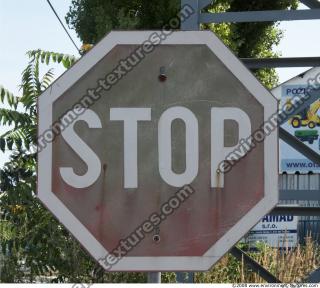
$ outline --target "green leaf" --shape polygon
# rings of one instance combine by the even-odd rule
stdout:
[[[6,143],[5,139],[1,138],[0,139],[0,148],[2,152],[5,152],[5,147]]]
[[[13,140],[12,138],[7,138],[7,142],[6,140],[7,144],[7,146],[9,150],[12,150],[14,141]]]
[[[1,102],[3,103],[4,102],[4,98],[6,93],[5,89],[1,86],[0,87],[0,92]]]
[[[13,140],[15,141],[14,142],[18,150],[19,149],[20,150],[22,146],[22,139],[21,138],[17,138]]]
[[[40,55],[42,56],[40,56],[41,62],[42,63],[44,63],[46,56],[46,52],[43,51],[42,50]]]
[[[64,56],[63,54],[58,54],[57,61],[59,64],[61,62]]]
[[[46,65],[48,65],[50,61],[50,59],[51,53],[49,52],[47,53],[46,54],[46,60],[45,58]]]
[[[57,62],[57,53],[52,52],[52,58],[53,62]]]

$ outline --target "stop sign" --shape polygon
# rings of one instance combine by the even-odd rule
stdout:
[[[175,32],[111,32],[46,90],[39,98],[38,173],[38,195],[41,200],[86,249],[108,271],[206,271],[252,228],[278,201],[277,182],[278,168],[277,129],[270,124],[277,110],[277,101],[224,45],[213,33],[203,31]]]

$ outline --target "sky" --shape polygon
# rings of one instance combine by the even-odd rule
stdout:
[[[1,41],[0,52],[0,85],[1,85],[16,95],[20,95],[18,86],[21,80],[21,73],[28,63],[26,52],[30,50],[39,49],[50,51],[59,52],[79,56],[78,52],[63,29],[49,6],[46,0],[30,0],[26,1],[16,0],[0,0],[0,37]],[[64,21],[64,17],[68,11],[71,0],[50,0],[61,19]],[[68,30],[79,48],[81,44],[74,30]],[[59,65],[54,66],[54,74],[58,76],[65,70]],[[0,151],[0,168],[8,157]],[[5,131],[4,127],[0,127],[0,135]]]
[[[0,50],[0,84],[15,94],[20,96],[18,86],[21,80],[21,73],[28,63],[26,52],[35,49],[39,49],[65,53],[79,56],[77,51],[68,37],[50,8],[46,0],[30,0],[26,1],[16,0],[0,0],[0,37],[1,41]],[[280,52],[283,57],[319,56],[320,46],[320,41],[317,41],[317,36],[320,29],[320,20],[313,20],[311,21],[305,21],[281,22],[280,27],[284,32],[284,37],[279,46],[274,49]],[[285,68],[277,69],[281,83],[308,69],[309,68]],[[70,6],[71,0],[51,0],[52,5],[54,6],[58,14],[63,20]],[[81,44],[74,30],[68,30],[79,48]],[[54,66],[55,70],[55,75],[58,76],[64,71],[60,66]],[[0,152],[0,168],[8,157]],[[5,131],[5,127],[0,127],[0,135]],[[299,9],[306,9],[304,5],[300,5]]]

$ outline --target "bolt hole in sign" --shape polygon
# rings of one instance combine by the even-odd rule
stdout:
[[[83,246],[107,271],[206,271],[216,262],[266,214],[275,206],[278,200],[277,182],[278,164],[277,129],[270,130],[265,138],[259,133],[257,141],[249,137],[277,112],[277,101],[212,32],[202,31],[174,32],[166,37],[160,37],[161,32],[111,32],[58,79],[39,97],[39,140],[38,195],[41,200]],[[176,194],[183,188],[194,193],[184,200]]]

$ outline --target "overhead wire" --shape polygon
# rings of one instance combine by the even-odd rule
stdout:
[[[78,47],[68,31],[60,18],[55,9],[51,3],[50,0],[46,0],[51,9],[60,23],[66,33],[76,49],[77,49],[78,52],[81,56],[81,51]]]

